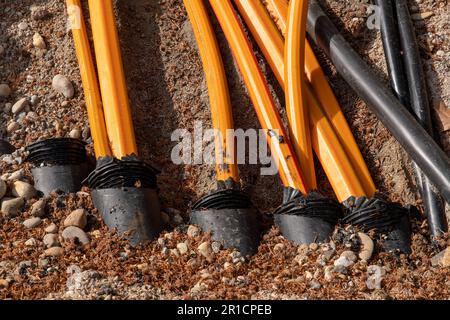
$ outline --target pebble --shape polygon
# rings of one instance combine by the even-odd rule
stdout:
[[[6,103],[4,107],[3,111],[5,114],[9,114],[11,112],[13,104],[12,106],[12,103]]]
[[[40,34],[36,32],[33,36],[33,46],[40,49],[46,49],[46,45],[44,40],[42,36]]]
[[[367,234],[360,232],[358,233],[361,243],[361,249],[358,255],[361,260],[366,261],[370,260],[372,256],[374,248],[374,244],[372,240]]]
[[[33,247],[37,245],[37,240],[33,238],[28,239],[24,244],[26,245],[24,246]]]
[[[13,121],[12,122],[8,124],[7,128],[7,132],[10,133],[11,133],[19,129],[20,127],[20,126],[17,122]]]
[[[52,247],[50,248],[49,248],[44,251],[44,255],[47,256],[51,256],[55,257],[60,256],[64,254],[64,249],[61,247]]]
[[[324,279],[329,282],[331,282],[334,278],[333,270],[333,266],[326,266],[324,269]]]
[[[47,233],[57,233],[58,229],[58,226],[57,228],[56,224],[53,223],[51,224],[50,225],[46,227],[44,231]]]
[[[366,285],[369,290],[381,289],[381,284],[383,277],[386,273],[386,271],[381,267],[377,265],[371,265],[367,267],[367,273],[368,277],[366,281]]]
[[[212,250],[210,242],[207,241],[202,243],[198,246],[198,252],[209,261],[211,261],[212,260],[214,256],[214,252]]]
[[[52,85],[53,89],[59,93],[63,94],[66,98],[72,98],[74,95],[74,88],[72,84],[68,78],[62,75],[57,75],[53,78],[52,83]]]
[[[319,247],[320,246],[316,243],[313,243],[309,244],[309,249],[313,251],[316,251]]]
[[[337,260],[334,261],[334,271],[338,272],[339,273],[346,273],[348,267],[352,266],[356,260],[357,259],[355,254],[351,251],[344,251]]]
[[[38,217],[32,217],[34,218],[30,218],[24,221],[23,224],[25,227],[25,228],[29,229],[34,228],[38,226],[42,223],[42,219]]]
[[[18,114],[25,110],[28,105],[29,102],[27,98],[22,98],[19,100],[13,105],[11,110],[13,114]]]
[[[10,181],[18,180],[22,179],[24,176],[24,169],[20,169],[16,171],[15,171],[8,176],[7,180],[12,180]]]
[[[9,282],[8,280],[4,279],[0,279],[0,289],[6,289],[8,288],[10,283]]]
[[[12,194],[17,197],[22,197],[27,200],[28,200],[36,196],[37,191],[36,190],[31,184],[21,181],[16,181],[13,183],[12,190]]]
[[[25,203],[25,202],[23,198],[10,198],[8,199],[4,199],[1,204],[1,210],[3,213],[4,217],[13,217],[17,216],[18,212],[22,209]]]
[[[450,265],[450,247],[449,247],[444,250],[440,252],[436,255],[431,258],[430,261],[432,266],[437,267],[439,266],[444,267],[449,267]]]
[[[81,137],[81,131],[78,129],[74,129],[70,131],[69,136],[71,138],[76,139],[80,139]]]
[[[177,244],[177,248],[180,253],[181,254],[183,255],[187,253],[188,251],[188,245],[184,242],[182,242]]]
[[[81,229],[84,229],[87,223],[87,218],[86,211],[83,209],[79,209],[72,211],[69,215],[64,221],[64,226],[67,227],[73,226],[77,227]]]
[[[39,97],[36,95],[32,95],[30,98],[30,104],[34,106],[38,104],[37,103],[39,102]]]
[[[414,20],[421,20],[431,17],[433,14],[433,12],[429,11],[428,12],[416,13],[411,15],[411,18]]]
[[[2,180],[0,180],[0,199],[2,199],[5,195],[7,191],[7,187],[6,183]]]
[[[274,249],[273,247],[274,252],[283,252],[285,249],[285,245],[281,243],[277,243],[274,247]]]
[[[6,84],[0,84],[0,96],[2,97],[6,97],[10,95],[11,94],[11,90],[9,86]]]
[[[310,287],[315,290],[317,290],[321,288],[323,286],[316,280],[312,280],[310,283]]]
[[[45,214],[46,205],[46,201],[42,199],[40,199],[31,206],[31,215],[32,215],[36,217],[43,217]]]
[[[180,252],[176,249],[170,249],[170,255],[175,256],[173,257],[178,257],[180,256]]]
[[[219,253],[222,247],[222,244],[221,243],[217,241],[213,241],[211,244],[212,249],[214,253]]]
[[[18,24],[18,25],[19,30],[23,30],[22,31],[27,29],[28,28],[28,24],[26,22],[22,22]]]
[[[48,233],[50,234],[46,234],[43,239],[43,242],[46,246],[48,248],[59,246],[58,235],[56,234]]]
[[[81,229],[77,227],[73,226],[68,226],[70,227],[65,228],[63,232],[62,233],[62,237],[66,240],[78,239],[82,244],[87,244],[89,243],[89,239],[86,233]]]
[[[187,228],[187,233],[188,237],[194,238],[198,236],[200,233],[200,231],[198,227],[193,225],[189,225],[188,230]]]

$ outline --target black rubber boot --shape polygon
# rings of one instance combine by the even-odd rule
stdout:
[[[247,256],[256,253],[259,245],[260,233],[260,228],[256,213],[247,195],[241,191],[236,189],[223,189],[212,193],[202,198],[193,205],[189,223],[197,225],[205,232],[211,232],[211,235],[214,240],[222,243],[225,248],[236,248],[242,255]]]
[[[356,198],[352,197],[344,202],[344,205],[347,209],[344,217],[341,222],[344,224],[350,224],[354,226],[359,227],[362,231],[366,232],[370,230],[374,230],[378,236],[383,249],[389,252],[396,251],[407,253],[411,253],[411,231],[409,210],[396,203],[391,203],[375,197],[370,199],[363,197]]]
[[[161,215],[160,205],[157,194],[156,176],[157,170],[134,157],[130,156],[119,160],[111,157],[103,158],[98,161],[97,168],[88,176],[88,183],[92,191],[92,196],[94,204],[101,214],[106,225],[111,229],[115,229],[121,234],[125,235],[132,245],[136,245],[153,239],[157,237],[163,229],[164,225]]]
[[[333,232],[336,225],[342,214],[342,209],[340,204],[334,200],[326,198],[316,192],[310,192],[306,198],[298,191],[289,188],[285,190],[284,204],[277,209],[274,213],[274,218],[275,224],[279,227],[282,234],[285,238],[297,244],[308,244],[328,241]]]
[[[60,191],[68,193],[78,192],[81,188],[83,180],[88,176],[88,165],[85,144],[81,141],[77,139],[67,138],[56,138],[54,139],[49,139],[37,142],[28,146],[26,149],[29,153],[27,159],[32,165],[32,172],[34,179],[36,189],[46,195],[54,191]]]

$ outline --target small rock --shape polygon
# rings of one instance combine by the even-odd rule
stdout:
[[[25,227],[25,228],[29,229],[34,228],[38,226],[42,223],[42,219],[38,217],[32,217],[34,218],[30,218],[24,221],[23,224]]]
[[[200,233],[199,229],[198,227],[193,225],[189,225],[188,230],[187,228],[187,233],[188,237],[193,238],[197,237]]]
[[[27,29],[28,28],[28,24],[25,22],[20,22],[18,25],[19,30],[23,30],[22,31]]]
[[[24,169],[18,169],[20,170],[15,171],[8,176],[7,180],[13,181],[16,180],[21,180],[24,176]]]
[[[201,243],[198,247],[198,252],[209,261],[213,260],[214,254],[212,250],[210,242],[207,242],[209,241]]]
[[[233,267],[233,264],[228,262],[225,262],[223,268],[226,270]]]
[[[213,241],[211,244],[212,249],[214,253],[219,253],[222,247],[222,244],[221,243],[217,241]]]
[[[27,98],[22,98],[19,100],[13,105],[11,110],[13,114],[18,114],[22,112],[27,107],[29,102]]]
[[[42,217],[45,215],[46,207],[46,202],[44,199],[40,199],[31,206],[31,215],[35,216],[36,217]]]
[[[7,187],[6,183],[2,180],[0,180],[0,199],[2,199],[5,195],[7,191]]]
[[[347,250],[349,251],[344,251],[340,256],[340,257],[344,257],[348,259],[350,261],[354,263],[357,261],[357,257],[353,251],[351,251]]]
[[[366,261],[370,260],[372,256],[374,248],[374,244],[372,240],[367,234],[360,232],[358,233],[361,243],[361,250],[358,255],[361,260]]]
[[[37,244],[37,240],[33,238],[28,239],[25,243],[24,242],[25,246],[31,247],[35,247]]]
[[[49,264],[49,260],[47,259],[39,259],[38,262],[38,266],[43,267],[41,268],[46,268]]]
[[[36,32],[33,36],[33,46],[40,49],[45,49],[46,47],[46,46],[45,42],[43,38],[40,34]]]
[[[182,242],[177,244],[177,248],[180,253],[181,254],[183,255],[187,253],[188,251],[188,247],[186,243],[184,242]]]
[[[46,249],[44,253],[45,256],[51,256],[55,257],[60,256],[64,254],[64,249],[60,247],[53,247]]]
[[[68,78],[62,75],[57,75],[53,78],[52,83],[52,85],[53,89],[59,93],[63,94],[66,98],[72,98],[74,95],[74,88],[72,84]]]
[[[316,280],[312,280],[310,283],[310,287],[315,290],[317,290],[321,288],[323,286]]]
[[[309,244],[309,249],[312,251],[316,251],[319,247],[320,246],[316,243],[313,243]]]
[[[433,12],[429,11],[428,12],[416,13],[411,15],[411,18],[414,20],[421,20],[431,17],[433,14]]]
[[[334,278],[333,270],[333,266],[326,266],[324,269],[324,279],[329,282],[331,282]]]
[[[57,233],[58,229],[58,226],[57,228],[56,224],[53,223],[51,224],[50,225],[46,227],[44,231],[47,233]]]
[[[373,290],[377,289],[381,289],[381,284],[384,274],[385,276],[386,271],[381,267],[377,265],[369,265],[367,269],[367,273],[368,277],[366,281],[366,285],[368,289]]]
[[[450,267],[450,248],[447,248],[443,257],[442,262],[443,267]]]
[[[0,97],[6,97],[10,95],[11,94],[11,90],[9,86],[6,84],[0,84]]]
[[[7,289],[9,286],[10,282],[8,280],[4,279],[0,279],[0,289]]]
[[[81,137],[81,131],[78,129],[74,129],[70,131],[69,136],[71,138],[76,139],[80,139]]]
[[[30,104],[34,106],[38,104],[37,103],[39,102],[39,97],[36,95],[32,95],[30,98]]]
[[[9,114],[11,112],[12,108],[13,105],[10,103],[6,103],[4,107],[3,111],[5,114]]]
[[[12,133],[19,129],[20,127],[20,126],[17,122],[13,121],[10,123],[9,123],[6,129],[8,133]]]
[[[173,257],[178,257],[180,256],[180,252],[176,249],[170,249],[170,255],[175,256]]]
[[[283,252],[285,249],[285,245],[281,243],[277,243],[274,247],[274,252]]]
[[[25,182],[19,181],[17,181],[13,183],[12,190],[12,194],[17,197],[21,197],[27,200],[28,200],[36,196],[36,189],[30,184]]]
[[[1,210],[3,213],[4,217],[13,217],[17,216],[18,212],[23,208],[25,202],[23,198],[12,198],[14,199],[8,198],[10,199],[4,199],[1,204]]]
[[[435,255],[430,260],[432,266],[435,267],[441,266],[442,267],[446,267],[450,266],[450,247],[449,247]]]
[[[44,20],[50,17],[51,16],[49,12],[44,8],[33,5],[30,9],[31,11],[31,17],[32,19],[37,21],[40,20]]]
[[[83,209],[77,209],[70,213],[70,214],[64,221],[64,225],[65,227],[74,226],[79,228],[82,229],[86,226],[87,222],[87,218],[86,211]]]
[[[58,236],[59,235],[50,233],[51,234],[46,234],[43,239],[43,242],[46,246],[48,248],[59,246]]]
[[[87,244],[89,243],[89,239],[86,233],[81,229],[77,227],[73,226],[68,226],[70,227],[65,228],[63,232],[62,233],[62,237],[66,240],[70,240],[77,239],[83,244]]]

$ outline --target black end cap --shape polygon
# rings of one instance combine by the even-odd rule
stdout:
[[[306,197],[297,192],[285,192],[285,200],[287,201],[274,212],[274,219],[275,223],[279,228],[283,236],[287,239],[297,244],[308,244],[318,242],[325,242],[329,240],[339,219],[342,215],[342,209],[340,204],[335,200],[326,198],[315,191],[309,193]],[[286,197],[286,193],[292,195],[292,197]]]
[[[101,214],[106,225],[111,229],[116,229],[120,234],[124,234],[133,246],[134,245],[155,239],[163,229],[164,224],[161,215],[161,211],[156,189],[132,188],[124,188],[116,189],[101,189],[92,191],[92,197],[94,205]]]
[[[54,191],[62,191],[66,193],[72,193],[80,190],[84,179],[86,178],[89,172],[88,160],[84,142],[78,139],[66,138],[55,138],[36,142],[26,147],[26,149],[29,153],[26,160],[32,164],[32,172],[34,179],[36,189],[46,195]]]
[[[212,239],[221,243],[226,248],[236,248],[242,255],[247,256],[252,255],[257,252],[261,233],[256,211],[253,207],[247,194],[239,190],[233,189],[227,189],[214,192],[197,201],[193,206],[190,218],[190,223],[197,225],[205,232],[211,232]]]
[[[349,224],[359,228],[364,232],[374,230],[379,238],[379,243],[385,251],[393,252],[411,253],[411,235],[412,231],[410,221],[410,209],[404,208],[399,204],[386,201],[377,197],[370,198],[362,197],[352,197],[343,202],[346,209],[345,217],[341,221],[342,224]]]

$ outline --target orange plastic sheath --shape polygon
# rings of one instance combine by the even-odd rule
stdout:
[[[103,104],[107,130],[110,141],[110,145],[114,156],[119,159],[127,155],[133,154],[137,155],[137,150],[132,120],[120,50],[118,35],[115,23],[112,0],[89,0],[89,6],[97,66]]]
[[[309,108],[309,123],[311,131],[311,138],[313,147],[317,156],[320,160],[338,198],[342,201],[346,200],[350,195],[359,196],[364,195],[364,191],[356,173],[350,161],[337,137],[329,120],[325,115],[309,84],[306,89],[307,104]],[[284,88],[284,62],[283,52],[284,44],[282,36],[274,24],[265,8],[261,4],[259,0],[235,0],[237,6],[248,27],[269,63],[281,86]]]
[[[278,167],[283,186],[295,188],[305,194],[309,191],[304,181],[294,152],[291,146],[273,100],[271,96],[250,44],[239,21],[237,16],[234,11],[230,0],[209,0],[212,7],[216,15],[240,70],[262,127],[263,129],[267,130],[267,141],[274,143],[269,143],[273,157]],[[273,142],[271,135],[278,135],[278,142]]]
[[[220,134],[215,135],[216,167],[217,180],[225,181],[231,178],[237,183],[239,180],[238,170],[235,157],[234,143],[228,137],[229,130],[234,128],[233,123],[231,102],[229,94],[227,80],[220,51],[214,31],[208,16],[207,10],[202,0],[184,0],[184,4],[186,8],[194,33],[202,60],[208,86],[213,126]]]
[[[71,21],[72,33],[74,41],[83,87],[91,133],[94,145],[95,157],[99,158],[112,155],[106,130],[98,81],[91,53],[84,20],[81,9],[81,5],[79,0],[66,0],[68,14]]]
[[[306,21],[308,5],[308,0],[290,0],[286,42],[285,44],[284,62],[286,66],[284,69],[285,73],[285,86],[286,106],[292,142],[298,158],[300,162],[300,167],[310,189],[317,189],[317,185],[314,164],[314,160],[311,142],[308,114],[308,109],[306,103],[306,87],[304,71],[304,66],[305,58],[304,54],[306,31]]]
[[[323,111],[331,122],[339,139],[353,166],[363,186],[366,195],[370,197],[376,192],[376,188],[366,164],[348,124],[336,98],[316,57],[308,41],[306,41],[305,54],[305,73],[315,92],[320,103],[323,107]],[[288,11],[288,2],[285,0],[264,0],[268,9],[275,18],[275,20],[282,33],[285,34]]]

